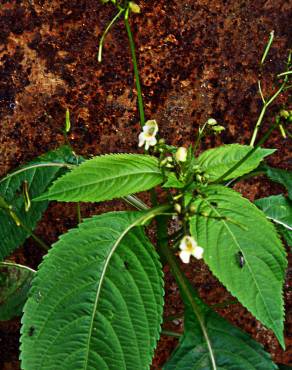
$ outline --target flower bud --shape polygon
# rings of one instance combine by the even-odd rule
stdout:
[[[283,110],[280,111],[280,116],[284,118],[285,119],[287,119],[289,116],[289,112],[288,111],[283,109]]]
[[[140,6],[135,3],[136,2],[130,1],[129,3],[129,7],[132,12],[135,13],[140,13],[141,11]]]
[[[226,129],[222,126],[218,125],[219,126],[214,126],[212,127],[213,131],[217,132],[215,133],[220,133],[222,131]]]
[[[192,214],[195,214],[196,212],[196,208],[194,204],[191,204],[189,208],[189,212]]]
[[[211,126],[217,125],[217,121],[213,118],[209,118],[207,121],[207,124]]]
[[[187,149],[184,147],[179,147],[175,154],[175,157],[176,161],[181,162],[185,162],[187,159]]]
[[[175,203],[177,204],[174,204],[174,208],[177,213],[181,213],[181,205],[179,203]]]

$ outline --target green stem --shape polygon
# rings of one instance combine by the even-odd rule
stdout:
[[[124,20],[127,33],[131,52],[131,57],[134,73],[136,85],[137,93],[138,106],[140,119],[140,123],[141,127],[143,127],[145,123],[145,118],[144,107],[142,91],[141,85],[136,54],[135,45],[132,32],[130,26],[128,18],[128,9],[126,10]],[[153,189],[150,190],[152,205],[155,206],[158,204],[157,200],[157,196],[155,190]]]
[[[49,247],[38,237],[34,234],[32,230],[28,227],[20,220],[18,216],[13,210],[13,209],[12,205],[8,204],[3,197],[0,196],[0,208],[1,210],[2,208],[18,227],[20,227],[28,233],[44,250],[48,251]]]
[[[258,143],[255,147],[254,147],[240,160],[233,166],[215,181],[212,183],[219,183],[223,181],[226,177],[232,173],[243,163],[262,145],[265,143],[265,142],[269,137],[273,131],[279,124],[279,122],[274,123],[267,132]]]
[[[70,164],[66,163],[62,163],[53,162],[49,163],[42,163],[30,165],[26,167],[20,169],[8,175],[0,180],[0,183],[7,180],[7,179],[15,176],[20,173],[25,172],[31,169],[45,167],[63,167],[71,169],[75,168],[77,166]]]
[[[141,127],[143,127],[145,122],[145,117],[143,101],[142,92],[139,74],[137,61],[135,47],[133,36],[131,30],[128,19],[126,16],[124,20],[128,36],[131,53],[135,79],[137,91],[138,105],[139,110],[140,120]]]
[[[176,259],[168,247],[168,245],[163,236],[167,233],[167,223],[165,217],[157,217],[157,233],[158,239],[159,251],[163,259],[167,261],[172,273],[175,278],[180,289],[183,293],[188,303],[192,309],[199,323],[206,342],[208,348],[213,370],[217,370],[216,362],[215,359],[211,344],[211,342],[206,329],[204,323],[199,307],[194,298],[193,293],[185,276],[181,270]]]
[[[288,76],[287,71],[283,73],[285,74],[279,74],[285,76],[283,81],[282,83],[276,92],[272,96],[268,101],[265,101],[261,88],[260,84],[260,80],[259,82],[259,86],[260,94],[264,104],[263,105],[262,110],[258,119],[255,126],[253,134],[251,139],[250,146],[254,146],[255,141],[260,127],[265,114],[267,109],[285,88],[288,81]],[[288,68],[289,68],[291,60],[291,51],[288,56],[287,67]],[[270,46],[270,44],[267,49],[268,51]],[[264,57],[263,55],[263,59],[262,62],[263,64]]]
[[[121,15],[124,11],[124,9],[120,9],[118,13],[115,16],[110,22],[103,33],[99,43],[98,56],[98,62],[101,62],[102,60],[102,52],[104,40],[106,36],[111,28]]]
[[[179,338],[183,335],[182,334],[168,330],[166,330],[162,329],[161,334],[162,335],[168,336],[172,337]]]
[[[48,251],[49,250],[49,246],[44,242],[37,236],[32,232],[30,231],[31,232],[31,236],[36,242],[40,247],[46,251]],[[23,227],[24,229],[24,225],[20,225]],[[28,230],[29,232],[29,229]]]
[[[124,201],[131,205],[135,208],[139,210],[148,210],[149,208],[144,202],[137,197],[133,195],[129,195],[122,198]]]
[[[199,145],[203,136],[203,133],[206,127],[208,121],[206,121],[202,127],[203,128],[199,128],[199,132],[195,143],[192,151],[193,153],[193,155],[195,155]]]

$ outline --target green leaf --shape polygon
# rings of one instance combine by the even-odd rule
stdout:
[[[266,326],[274,331],[280,343],[284,348],[283,327],[284,314],[283,305],[282,288],[284,280],[285,270],[287,265],[286,254],[273,225],[259,209],[232,189],[217,185],[211,185],[202,190],[203,194],[196,199],[194,203],[198,213],[191,218],[190,225],[191,234],[204,249],[204,259],[214,274],[239,301],[259,320]]]
[[[177,179],[176,175],[172,172],[171,172],[167,174],[167,179],[165,183],[164,183],[162,187],[165,188],[182,188],[186,185],[185,184],[181,182],[181,181]]]
[[[291,230],[289,230],[283,226],[281,225],[277,225],[277,229],[284,239],[289,247],[292,247],[292,234]]]
[[[290,171],[274,168],[265,165],[264,168],[266,174],[272,181],[277,182],[285,186],[288,191],[289,198],[292,200],[292,172]]]
[[[112,212],[86,220],[75,229],[62,236],[45,258],[34,280],[30,295],[24,310],[21,343],[22,370],[35,370],[52,369],[73,370],[92,369],[133,370],[149,368],[159,334],[162,319],[163,301],[163,287],[162,272],[157,253],[140,227],[134,227],[149,220],[149,213],[127,212]]]
[[[256,200],[254,203],[265,213],[268,218],[290,230],[292,230],[292,201],[286,198],[282,195],[278,195],[276,196],[272,196]]]
[[[278,368],[271,360],[269,354],[264,351],[262,345],[251,339],[248,335],[232,325],[209,308],[205,308],[201,315],[201,321],[210,341],[209,345],[212,349],[216,368],[224,370],[273,370]],[[212,364],[210,357],[210,352],[204,337],[202,328],[199,322],[193,314],[190,308],[186,308],[185,313],[184,330],[184,334],[178,346],[172,355],[170,359],[162,369],[167,370],[181,369],[188,370],[208,370],[214,369],[214,364]]]
[[[253,149],[253,147],[236,144],[229,144],[205,151],[198,158],[198,163],[206,174],[208,174],[211,182],[215,181],[232,167],[244,157],[247,153]],[[250,172],[257,167],[263,158],[274,153],[275,149],[267,149],[259,148],[252,155],[227,177],[223,180],[227,180],[232,178],[236,178]]]
[[[44,192],[54,179],[65,171],[67,166],[67,162],[74,162],[71,150],[66,146],[47,153],[25,166],[24,166],[0,180],[0,253],[0,260],[2,260],[10,254],[26,240],[31,234],[42,214],[47,207],[48,203],[47,201],[37,203],[31,202],[28,208],[28,201]],[[19,219],[25,227],[17,226]],[[13,207],[10,210],[9,206]]]
[[[0,262],[0,321],[10,320],[16,316],[20,316],[25,302],[27,298],[27,294],[29,289],[30,289],[31,281],[34,275],[35,271],[25,266],[7,262]]]
[[[82,201],[95,202],[107,200],[120,197],[150,189],[162,182],[163,178],[158,165],[158,160],[154,157],[146,155],[122,154],[115,154],[113,155],[105,155],[96,157],[86,161],[78,167],[59,179],[54,183],[46,194],[37,198],[37,200],[42,200],[47,199],[63,201]]]

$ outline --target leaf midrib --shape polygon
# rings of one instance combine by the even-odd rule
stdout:
[[[91,319],[88,336],[87,347],[86,356],[84,366],[84,370],[86,370],[88,367],[89,353],[90,343],[92,335],[95,315],[96,313],[100,295],[107,268],[110,262],[112,256],[115,251],[119,245],[124,236],[134,227],[136,226],[145,219],[145,214],[134,221],[133,223],[126,227],[126,229],[122,232],[120,236],[113,245],[111,250],[105,262],[103,270],[99,281],[98,288],[96,293],[96,297],[93,309],[93,313]]]
[[[105,177],[104,177],[100,180],[96,180],[92,182],[83,183],[82,185],[77,185],[69,187],[70,186],[66,187],[66,191],[55,191],[49,192],[48,196],[49,195],[55,195],[59,193],[64,193],[64,192],[78,189],[91,186],[94,185],[107,181],[112,180],[123,179],[121,178],[135,176],[139,174],[147,174],[151,173],[154,175],[160,175],[162,174],[158,171],[151,170],[147,171],[143,170],[145,171],[140,171],[127,173],[123,172],[123,174],[113,176]],[[72,180],[61,179],[60,178],[59,183],[65,182],[69,182]],[[74,175],[79,176],[80,174],[74,173],[76,174],[71,173],[72,177]],[[82,176],[83,174],[85,176],[89,174],[85,172],[82,172]],[[91,176],[93,174],[91,173],[90,173]]]
[[[259,294],[263,302],[269,317],[274,327],[274,321],[270,314],[270,312],[267,307],[266,302],[262,295],[261,291],[255,278],[255,276],[251,267],[248,261],[248,259],[245,259],[245,262],[248,268],[257,288]],[[230,229],[228,225],[223,218],[222,220],[221,220],[229,233],[237,246],[238,246],[239,249],[243,254],[244,255],[243,251],[240,245],[237,241],[233,233]],[[212,206],[207,199],[203,199],[203,201],[206,201],[209,206],[218,216],[222,217],[222,216],[215,207]]]

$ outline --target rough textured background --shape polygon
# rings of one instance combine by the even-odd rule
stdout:
[[[0,176],[38,155],[64,142],[62,132],[66,106],[71,110],[72,128],[70,139],[78,153],[85,155],[102,153],[136,151],[139,126],[133,77],[127,38],[122,22],[118,23],[106,39],[102,64],[98,64],[96,56],[99,38],[102,31],[115,13],[112,6],[103,6],[96,0],[16,0],[12,1],[0,0]],[[190,143],[194,138],[198,127],[211,115],[227,128],[220,138],[226,143],[234,142],[248,143],[261,105],[257,90],[257,78],[262,75],[264,92],[271,93],[275,82],[273,76],[283,70],[292,34],[291,22],[292,4],[289,0],[162,0],[154,2],[141,0],[142,14],[133,17],[131,22],[136,42],[147,117],[158,119],[161,135],[174,144]],[[278,362],[288,363],[292,353],[291,273],[289,269],[285,288],[287,305],[287,352],[282,352],[272,334],[264,329],[237,303],[219,311],[262,342]],[[61,205],[52,204],[37,231],[49,242],[55,241],[59,233],[76,224],[74,205],[66,209]],[[211,303],[217,303],[231,298],[202,264],[196,264],[189,269],[188,274],[205,300]],[[19,325],[18,320],[0,325],[0,365],[4,369],[18,369],[17,334]],[[259,178],[246,183],[239,189],[251,199],[281,191],[279,187],[270,185]],[[276,133],[269,141],[268,146],[277,148],[278,152],[270,161],[274,165],[284,168],[288,167],[289,145]],[[16,260],[37,267],[42,255],[29,240],[16,256]],[[177,301],[177,288],[167,273],[167,290],[170,294],[167,300],[166,316],[178,314],[182,307]],[[158,370],[176,342],[163,336],[153,368]],[[265,44],[271,29],[275,30],[276,38],[264,70],[260,71],[259,62]],[[83,213],[88,215],[94,212],[107,210],[113,205],[117,209],[122,206],[115,201],[108,206],[83,205]],[[281,105],[287,103],[287,95],[282,95],[265,120],[264,127],[268,126]],[[203,143],[203,147],[218,145],[221,140],[213,138]],[[182,328],[180,320],[170,325]]]

